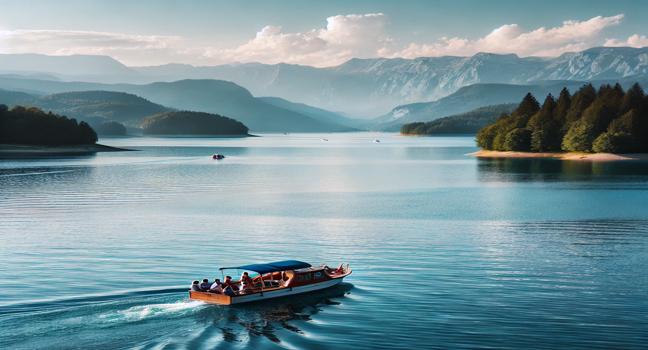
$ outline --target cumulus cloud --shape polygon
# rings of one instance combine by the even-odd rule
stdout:
[[[503,53],[515,53],[521,56],[555,56],[565,52],[582,50],[592,46],[601,45],[601,34],[606,28],[619,24],[623,18],[623,14],[607,17],[599,16],[583,21],[570,20],[563,22],[561,26],[550,28],[541,27],[533,30],[527,31],[517,24],[508,24],[500,26],[481,38],[471,40],[466,38],[455,37],[449,38],[445,37],[435,42],[429,43],[411,43],[405,49],[395,52],[390,56],[410,58],[424,56],[457,55],[470,55],[480,52]]]
[[[277,63],[282,62],[304,64],[316,66],[327,66],[339,64],[353,57],[377,57],[390,41],[386,33],[387,17],[381,13],[358,14],[330,16],[326,19],[327,24],[324,28],[294,33],[284,33],[281,27],[268,25],[261,29],[253,39],[233,49],[217,50],[208,50],[205,56],[225,61]]]
[[[517,24],[504,24],[478,38],[468,38],[459,36],[443,37],[433,41],[407,43],[391,39],[388,33],[389,20],[386,15],[379,13],[339,15],[328,17],[324,26],[299,32],[285,32],[281,26],[267,25],[261,28],[254,37],[232,48],[216,48],[209,45],[197,46],[185,38],[175,36],[153,35],[135,35],[119,33],[61,30],[0,30],[0,52],[16,53],[21,52],[32,52],[50,54],[95,54],[110,55],[129,65],[163,64],[171,62],[201,64],[216,64],[237,62],[288,63],[302,64],[322,67],[338,65],[352,58],[393,57],[415,58],[413,57],[450,55],[469,56],[478,52],[513,53],[523,56],[554,56],[571,51],[579,51],[594,46],[648,46],[648,37],[636,34],[624,39],[604,39],[603,34],[605,30],[622,22],[624,15],[598,16],[584,20],[568,20],[557,26],[526,29]]]
[[[635,48],[648,46],[648,38],[644,35],[635,34],[630,36],[626,40],[610,39],[606,40],[604,46],[608,46],[615,47],[624,46],[635,47]]]

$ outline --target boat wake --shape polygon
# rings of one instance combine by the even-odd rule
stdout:
[[[113,291],[106,293],[89,294],[75,297],[59,298],[45,299],[24,303],[16,303],[0,305],[0,315],[22,313],[27,313],[43,311],[56,311],[62,309],[79,307],[91,304],[109,303],[121,300],[131,299],[139,297],[179,293],[187,290],[187,288],[175,287],[161,288],[153,289],[141,289],[122,291]]]
[[[134,322],[143,320],[148,318],[159,317],[164,317],[183,316],[199,308],[208,306],[204,303],[199,301],[189,301],[183,300],[171,303],[163,303],[133,306],[123,310],[112,311],[98,316],[99,320],[111,322]]]

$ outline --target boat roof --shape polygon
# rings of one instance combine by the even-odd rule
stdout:
[[[273,262],[261,264],[254,264],[231,267],[223,267],[218,270],[232,269],[247,270],[252,271],[263,274],[264,273],[281,271],[301,269],[311,267],[311,265],[305,262],[294,260],[285,260],[281,261]]]

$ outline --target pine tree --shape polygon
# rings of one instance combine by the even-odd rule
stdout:
[[[563,88],[560,93],[558,100],[557,100],[554,112],[554,119],[562,125],[566,120],[567,114],[569,110],[571,103],[571,96],[567,88]]]
[[[534,96],[530,92],[525,95],[522,101],[518,106],[512,113],[511,115],[518,117],[524,117],[529,118],[539,110],[540,106],[538,102]]]
[[[532,151],[539,152],[552,151],[556,151],[560,150],[561,137],[560,126],[556,121],[553,114],[556,106],[556,102],[550,93],[546,98],[540,110],[530,118],[527,127],[531,132],[531,143],[530,147]]]
[[[571,101],[570,106],[567,113],[565,118],[565,122],[563,126],[563,131],[567,131],[571,126],[571,124],[580,119],[584,110],[596,99],[597,95],[596,91],[591,84],[586,84],[573,95]]]

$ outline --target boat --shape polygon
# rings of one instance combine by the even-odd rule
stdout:
[[[252,286],[233,292],[228,295],[214,292],[189,290],[189,299],[201,301],[212,304],[225,305],[239,304],[259,301],[281,297],[312,292],[332,287],[341,283],[346,276],[350,275],[352,271],[348,264],[342,264],[336,268],[332,268],[325,265],[315,266],[305,262],[294,260],[284,260],[275,262],[228,267],[223,267],[219,269],[224,276],[224,270],[232,270],[247,271],[255,273],[249,275],[252,279]],[[235,285],[241,286],[241,280],[234,281]]]
[[[221,154],[216,153],[218,154],[212,154],[212,159],[217,160],[221,160],[225,158],[225,156]]]
[[[380,143],[381,141],[378,139],[376,139],[372,142],[376,143]]]

